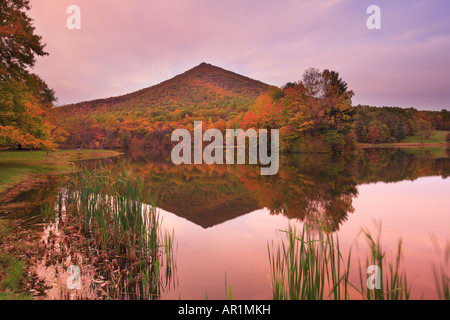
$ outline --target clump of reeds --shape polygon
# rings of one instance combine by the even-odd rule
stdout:
[[[411,288],[409,287],[406,272],[401,268],[402,254],[402,241],[399,240],[397,248],[397,253],[394,262],[387,260],[385,251],[383,249],[381,242],[381,224],[379,224],[378,234],[377,239],[374,239],[370,232],[364,228],[362,231],[368,243],[370,250],[370,256],[366,257],[365,271],[370,266],[376,266],[379,271],[379,283],[378,288],[370,289],[362,275],[361,262],[360,265],[360,292],[363,299],[370,300],[409,300]]]
[[[370,232],[363,230],[372,253],[366,260],[366,268],[371,265],[375,265],[379,267],[381,283],[379,289],[368,289],[367,284],[363,279],[360,262],[360,289],[349,281],[351,261],[351,248],[345,261],[340,249],[338,236],[322,228],[312,230],[307,224],[303,224],[303,228],[299,233],[289,225],[288,231],[282,231],[286,236],[286,240],[280,244],[275,252],[268,247],[270,264],[272,275],[273,299],[310,300],[322,300],[326,299],[343,300],[350,299],[349,289],[353,289],[360,294],[361,299],[371,299],[382,300],[387,299],[398,300],[410,298],[410,289],[407,283],[406,273],[399,268],[402,256],[402,241],[398,244],[397,256],[394,262],[388,262],[381,245],[380,238],[375,241]]]
[[[163,233],[161,226],[161,219],[156,209],[156,201],[145,194],[144,183],[142,179],[132,176],[124,168],[117,173],[105,170],[92,171],[84,169],[77,174],[71,176],[65,189],[61,190],[60,199],[67,211],[68,218],[78,220],[82,225],[82,229],[85,235],[92,240],[94,245],[105,259],[105,266],[108,266],[110,274],[106,275],[110,279],[111,285],[108,295],[115,297],[136,298],[153,298],[158,296],[162,283],[162,268],[165,264],[165,279],[169,282],[173,275],[174,268],[173,251],[173,234]]]
[[[338,238],[332,234],[320,231],[316,232],[312,230],[305,224],[299,235],[294,227],[289,226],[288,231],[283,231],[287,238],[287,243],[283,242],[274,253],[268,246],[269,258],[271,264],[272,276],[273,298],[277,300],[282,299],[300,300],[349,299],[348,288],[349,282],[348,265],[350,261],[350,254],[347,263],[347,268],[345,268],[345,263],[340,251]]]

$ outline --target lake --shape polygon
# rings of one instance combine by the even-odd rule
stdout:
[[[351,245],[356,252],[356,239],[363,257],[367,249],[366,241],[358,235],[362,228],[368,228],[373,234],[377,234],[377,223],[382,225],[382,241],[388,257],[394,255],[399,238],[403,240],[404,263],[408,277],[412,282],[412,298],[437,298],[432,269],[434,250],[430,236],[432,232],[442,243],[450,237],[450,179],[450,160],[446,152],[436,153],[389,149],[367,149],[364,155],[345,159],[334,159],[327,155],[292,155],[281,157],[279,174],[275,176],[261,176],[257,166],[197,165],[172,165],[168,157],[151,158],[139,152],[131,152],[125,157],[131,164],[136,175],[143,176],[150,192],[162,196],[158,201],[165,227],[174,230],[178,245],[177,260],[178,285],[162,294],[162,299],[225,299],[231,290],[232,299],[272,299],[268,245],[280,241],[280,230],[287,230],[289,224],[300,227],[302,223],[314,224],[319,218],[325,218],[331,229],[339,235],[343,252],[347,252]],[[360,276],[355,272],[351,277],[356,284]],[[356,260],[351,267],[356,271],[358,267]],[[225,286],[225,276],[227,280],[227,290]]]
[[[225,299],[230,297],[234,299],[273,299],[268,248],[277,248],[289,226],[295,226],[299,230],[304,223],[317,229],[319,221],[325,222],[328,230],[338,235],[342,252],[346,253],[352,248],[350,283],[359,284],[359,256],[364,260],[368,252],[366,240],[360,233],[365,227],[375,236],[381,224],[381,240],[388,259],[394,260],[399,238],[403,241],[403,262],[412,289],[411,298],[437,299],[437,293],[434,282],[432,264],[435,252],[431,238],[433,233],[442,245],[450,238],[450,159],[446,150],[390,149],[366,149],[363,154],[340,158],[324,154],[307,154],[281,155],[278,176],[261,176],[258,165],[173,165],[170,160],[170,155],[154,154],[140,150],[131,150],[119,158],[101,162],[114,170],[120,161],[136,175],[144,179],[146,192],[156,196],[164,228],[174,232],[176,245],[176,282],[162,289],[161,299]],[[40,189],[33,205],[38,205],[40,200],[56,197],[56,188]],[[28,210],[26,216],[39,214],[39,210]],[[85,164],[90,167],[99,164],[95,161]],[[353,298],[359,298],[355,291],[350,293]],[[15,215],[22,216],[21,210],[17,209]]]

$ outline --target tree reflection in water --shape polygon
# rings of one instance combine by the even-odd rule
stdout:
[[[395,182],[405,180],[413,180],[426,176],[438,176],[447,177],[450,172],[450,160],[444,152],[442,157],[428,152],[418,152],[414,150],[386,149],[367,149],[359,154],[346,157],[336,157],[326,154],[284,154],[280,159],[280,170],[276,176],[261,176],[258,165],[175,165],[170,162],[170,155],[152,156],[140,150],[131,150],[122,160],[135,174],[145,178],[146,188],[154,194],[158,194],[158,206],[205,228],[213,226],[261,208],[268,208],[273,215],[283,214],[289,218],[309,222],[313,227],[320,221],[325,221],[330,232],[338,229],[354,211],[352,204],[353,199],[358,196],[358,185],[379,182]]]

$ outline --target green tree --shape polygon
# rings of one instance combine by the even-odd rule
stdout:
[[[417,132],[421,137],[425,139],[429,139],[431,137],[432,133],[432,126],[430,122],[422,119],[420,119],[417,123]]]
[[[404,126],[403,122],[398,122],[398,124],[395,131],[394,135],[396,140],[399,141],[403,140],[406,136],[405,124]]]
[[[121,143],[122,143],[121,147],[123,148],[127,148],[129,147],[130,139],[130,135],[128,131],[123,131],[121,138]]]

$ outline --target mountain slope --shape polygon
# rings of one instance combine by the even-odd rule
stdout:
[[[142,107],[162,107],[169,110],[177,107],[190,108],[205,106],[209,105],[214,102],[222,103],[226,100],[232,104],[236,100],[240,101],[248,99],[252,100],[268,90],[270,86],[261,82],[206,63],[201,64],[171,79],[154,86],[121,96],[78,103],[60,107],[60,110],[65,112],[76,109],[80,109],[93,111],[107,107],[111,110],[119,110],[131,107],[135,108]]]
[[[161,146],[161,142],[167,146],[171,143],[169,134],[176,128],[191,128],[195,120],[201,120],[208,124],[222,130],[233,127],[240,122],[250,106],[254,103],[257,97],[270,89],[269,85],[206,63],[202,63],[180,75],[154,86],[121,96],[78,103],[56,108],[57,117],[59,121],[60,128],[67,132],[67,139],[60,146],[64,148],[103,148],[128,147],[133,144],[142,147]]]

